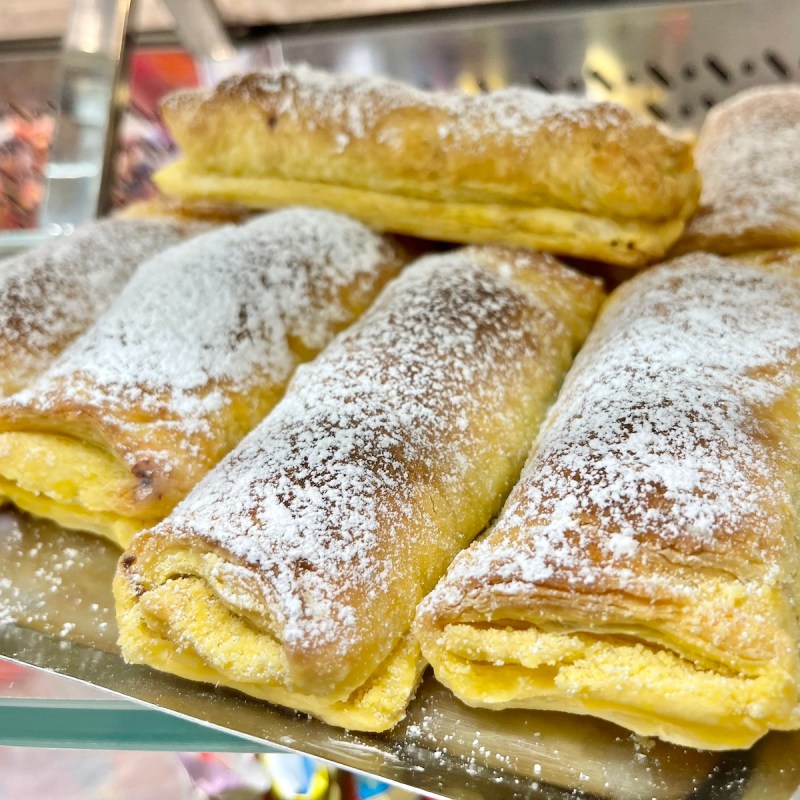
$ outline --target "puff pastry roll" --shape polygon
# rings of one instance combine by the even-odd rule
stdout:
[[[187,678],[224,685],[348,728],[376,731],[389,728],[401,719],[423,669],[418,647],[408,636],[416,604],[443,573],[452,557],[489,522],[517,477],[536,430],[594,316],[601,297],[599,284],[562,266],[550,256],[503,249],[480,248],[421,259],[390,285],[366,315],[309,365],[299,368],[281,404],[159,525],[136,536],[120,562],[114,586],[123,656]]]
[[[122,289],[139,264],[160,251],[208,229],[208,225],[155,219],[108,219],[84,225],[71,235],[0,262],[0,396],[9,395],[31,382],[49,366],[61,352],[102,314]]]
[[[360,223],[327,211],[292,209],[261,217],[241,227],[229,226],[201,236],[158,255],[141,266],[108,312],[32,386],[0,404],[0,491],[22,509],[54,520],[64,526],[101,534],[124,546],[134,532],[163,518],[192,486],[274,406],[297,364],[312,357],[367,307],[385,282],[399,270],[405,254],[394,242],[373,233]]]
[[[335,76],[300,67],[230,78],[212,90],[183,91],[166,98],[161,111],[184,156],[155,177],[167,195],[243,203],[260,209],[298,202],[329,207],[353,215],[376,228],[447,241],[512,244],[628,265],[642,265],[659,257],[675,242],[698,201],[699,181],[689,146],[615,105],[515,88],[479,96],[426,92],[385,79]]]
[[[639,276],[615,291],[568,376],[521,477],[490,533],[456,558],[446,576],[420,605],[414,630],[439,679],[470,705],[492,708],[534,708],[590,714],[686,746],[714,749],[746,747],[770,729],[798,728],[798,505],[800,479],[800,257],[756,265],[695,253]]]
[[[754,250],[800,245],[800,85],[753,89],[739,94],[710,111],[700,133],[695,156],[704,182],[699,206],[675,252],[699,250],[730,254]]]

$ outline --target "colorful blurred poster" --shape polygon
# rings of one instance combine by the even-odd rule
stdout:
[[[53,128],[53,116],[50,109],[40,109],[30,113],[15,106],[10,106],[0,113],[0,229],[35,227],[38,209],[42,199],[44,187],[43,175]]]
[[[156,192],[150,177],[154,171],[174,157],[174,146],[158,116],[158,102],[165,94],[178,88],[196,86],[199,81],[197,66],[189,55],[181,51],[141,51],[133,54],[130,70],[129,88],[130,103],[119,124],[114,159],[114,172],[110,189],[112,206],[116,208],[122,207],[135,200],[150,199]],[[0,103],[0,229],[36,227],[39,207],[44,197],[47,154],[54,133],[55,117],[52,108],[25,109],[11,104],[4,106]]]
[[[133,201],[151,199],[156,193],[150,175],[174,157],[174,146],[158,115],[158,103],[163,96],[174,90],[198,85],[199,79],[195,62],[187,53],[180,51],[144,51],[133,54],[130,72],[130,99],[127,111],[120,123],[115,159],[115,171],[111,197],[114,208],[122,207]]]

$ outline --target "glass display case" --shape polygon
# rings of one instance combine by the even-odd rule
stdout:
[[[185,750],[298,751],[435,796],[450,798],[492,797],[727,798],[790,798],[800,785],[800,735],[771,733],[750,752],[704,753],[638,737],[594,719],[535,712],[510,712],[500,716],[461,705],[431,679],[425,680],[403,723],[385,736],[351,734],[252,700],[123,663],[117,650],[110,586],[117,551],[76,534],[46,530],[40,524],[5,513],[0,519],[0,623],[0,744]],[[689,133],[696,130],[708,109],[743,88],[800,78],[800,16],[795,0],[700,0],[680,3],[503,3],[409,13],[407,5],[386,15],[258,28],[232,40],[213,14],[180,13],[181,2],[167,4],[178,13],[177,34],[192,51],[194,68],[186,79],[207,84],[235,71],[300,61],[337,72],[390,75],[420,86],[484,91],[514,83],[611,99]],[[129,2],[76,1],[54,95],[60,119],[46,173],[49,186],[36,229],[0,233],[0,255],[63,232],[113,203],[113,144],[119,108],[132,97],[123,69]],[[173,46],[153,43],[141,52],[155,53]],[[54,55],[39,57],[54,70]]]

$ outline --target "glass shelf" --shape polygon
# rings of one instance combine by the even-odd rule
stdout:
[[[280,752],[271,748],[170,715],[122,701],[26,700],[0,699],[0,745],[63,748],[222,752]]]
[[[0,232],[0,259],[10,256],[27,249],[33,247],[43,244],[54,239],[58,232],[51,228],[41,229],[29,230],[9,230]]]
[[[65,748],[224,752],[276,752],[271,748],[256,744],[251,740],[118,698],[114,694],[77,681],[5,659],[0,659],[0,746],[27,746]]]

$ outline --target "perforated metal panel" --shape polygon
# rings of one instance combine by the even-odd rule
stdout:
[[[800,79],[800,3],[796,0],[723,0],[716,2],[657,4],[608,4],[601,8],[572,8],[568,11],[543,10],[538,4],[429,18],[377,21],[356,27],[286,34],[255,48],[251,57],[254,65],[297,60],[335,71],[385,74],[425,86],[489,89],[513,83],[533,85],[547,91],[586,92],[594,97],[613,99],[673,125],[698,128],[708,108],[723,99],[749,86]]]

